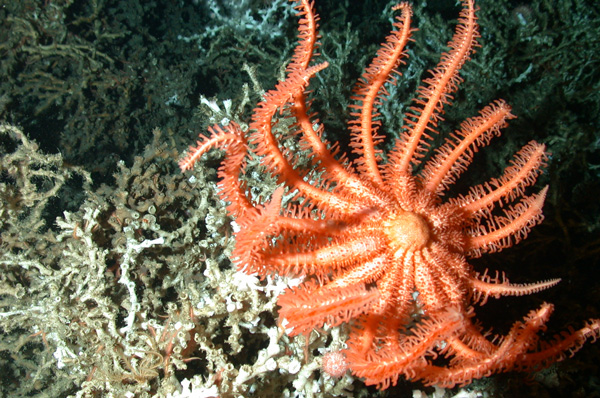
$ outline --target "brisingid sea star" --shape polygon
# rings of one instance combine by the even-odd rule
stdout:
[[[443,386],[469,383],[473,378],[511,370],[533,370],[547,365],[578,349],[586,339],[600,334],[600,320],[591,320],[580,330],[563,334],[549,343],[540,343],[537,336],[552,312],[552,305],[546,303],[515,324],[506,336],[492,336],[473,321],[473,303],[483,303],[490,297],[530,294],[557,284],[558,279],[525,285],[510,284],[505,278],[493,277],[475,272],[466,259],[506,248],[525,238],[530,229],[542,220],[542,208],[548,187],[528,197],[524,190],[534,184],[546,161],[545,146],[532,141],[518,152],[502,176],[471,188],[467,194],[452,198],[443,198],[448,189],[469,165],[476,151],[486,145],[514,117],[505,101],[497,101],[484,108],[478,116],[468,119],[436,151],[429,150],[440,117],[460,82],[459,71],[473,51],[479,33],[473,0],[465,0],[450,48],[422,85],[404,120],[404,129],[387,157],[376,146],[382,142],[379,106],[386,96],[385,83],[393,83],[410,37],[411,7],[404,2],[393,9],[401,11],[389,36],[355,87],[349,125],[354,161],[336,155],[339,149],[323,140],[323,126],[309,108],[306,92],[310,78],[328,63],[310,64],[317,45],[317,16],[308,0],[297,0],[300,18],[299,41],[284,79],[255,108],[248,135],[236,123],[210,128],[211,136],[202,138],[179,163],[182,170],[190,169],[202,155],[214,147],[224,149],[227,154],[219,173],[222,196],[239,226],[233,258],[240,269],[248,273],[307,276],[303,284],[279,296],[280,314],[290,335],[307,334],[324,324],[352,323],[346,356],[354,374],[383,389],[396,382],[399,376]],[[248,153],[254,153],[281,184],[268,204],[253,203],[241,178]],[[295,120],[293,130],[303,151],[309,154],[312,166],[308,171],[299,166],[298,155],[285,148],[274,129],[278,111]],[[282,199],[285,191],[296,194],[283,206]],[[449,359],[435,361],[441,353]]]

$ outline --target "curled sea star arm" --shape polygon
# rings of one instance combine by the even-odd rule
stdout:
[[[304,180],[302,174],[294,168],[291,154],[286,150],[281,149],[273,131],[273,118],[279,109],[283,108],[294,94],[305,90],[311,76],[326,67],[328,63],[321,63],[304,70],[293,71],[285,80],[278,83],[275,88],[265,94],[265,98],[254,111],[253,120],[249,126],[253,131],[249,141],[257,146],[253,150],[255,154],[261,158],[261,163],[273,174],[277,176],[280,182],[284,182],[291,188],[296,189],[306,198],[319,207],[325,209],[330,209],[335,212],[340,213],[357,210],[360,206],[337,195],[333,195],[328,191],[310,184]]]
[[[600,335],[600,319],[591,319],[580,329],[575,331],[571,329],[567,332],[563,332],[559,335],[555,336],[552,342],[542,342],[540,351],[534,352],[529,352],[522,355],[519,362],[518,366],[520,370],[533,370],[545,367],[568,356],[571,356],[582,347],[586,340],[591,339],[593,343]]]
[[[457,384],[464,385],[475,379],[499,372],[505,372],[528,365],[514,359],[527,355],[529,350],[537,348],[538,332],[545,329],[545,325],[552,311],[552,305],[544,304],[540,309],[533,311],[521,322],[515,323],[507,335],[501,338],[495,337],[496,343],[487,340],[471,322],[462,309],[448,309],[435,312],[415,328],[403,335],[399,343],[400,349],[392,349],[393,346],[385,347],[362,358],[354,358],[354,352],[349,358],[353,363],[353,370],[356,375],[364,377],[367,384],[377,384],[382,388],[387,388],[390,384],[395,385],[400,374],[404,374],[408,379],[421,380],[426,384],[450,388]],[[436,365],[431,361],[437,358],[439,352],[454,356],[449,365],[443,366]],[[584,330],[568,342],[575,346],[583,338],[593,336],[598,332]],[[440,345],[444,343],[445,347],[440,349]],[[459,338],[466,335],[466,339]],[[589,325],[585,327],[591,329]]]
[[[334,156],[335,146],[329,148],[329,144],[322,136],[324,128],[317,118],[311,115],[304,90],[296,90],[291,95],[293,99],[288,104],[291,115],[296,119],[293,128],[300,139],[300,144],[303,149],[310,151],[311,160],[314,166],[327,171],[324,176],[325,181],[336,181],[339,186],[345,186],[346,190],[360,195],[365,199],[374,197],[374,192],[367,187],[359,178],[345,168],[342,161],[336,160]],[[291,74],[308,69],[312,56],[318,47],[317,34],[318,22],[312,6],[306,0],[296,6],[301,16],[299,28],[299,41],[291,61],[286,70]]]
[[[409,333],[401,335],[398,341],[377,351],[369,351],[365,356],[349,343],[349,348],[346,352],[347,358],[352,364],[353,374],[364,379],[367,385],[376,385],[383,390],[391,385],[395,385],[400,375],[404,374],[408,379],[420,379],[424,369],[427,369],[427,355],[436,355],[434,349],[438,344],[451,336],[459,334],[465,326],[466,318],[463,310],[451,307],[443,310],[433,313],[413,327]]]
[[[587,339],[596,339],[600,332],[600,320],[592,320],[579,330],[566,332],[555,338],[552,343],[540,343],[538,333],[546,329],[546,324],[553,310],[553,306],[545,302],[539,309],[531,311],[522,322],[515,323],[507,335],[501,338],[495,337],[496,343],[489,343],[494,347],[491,353],[486,354],[483,350],[477,355],[463,358],[459,357],[463,351],[455,351],[460,360],[454,359],[450,366],[438,366],[429,364],[420,369],[420,377],[427,384],[432,384],[449,388],[457,384],[462,385],[470,383],[473,379],[513,370],[526,371],[533,371],[544,367],[551,363],[564,358],[569,351],[576,352]],[[479,350],[478,346],[475,351]]]
[[[216,125],[208,129],[211,134],[210,138],[203,136],[197,141],[197,146],[191,146],[188,151],[185,157],[180,160],[179,165],[182,171],[191,169],[196,161],[204,154],[210,150],[216,148],[225,150],[226,154],[225,160],[219,168],[219,176],[222,180],[219,184],[222,194],[222,198],[229,203],[227,208],[232,215],[240,216],[254,208],[248,199],[245,193],[245,185],[239,178],[240,173],[243,169],[244,160],[247,154],[248,148],[244,133],[238,124],[233,122],[223,127]]]

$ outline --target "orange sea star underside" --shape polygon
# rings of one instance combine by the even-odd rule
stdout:
[[[524,239],[531,228],[542,221],[542,208],[548,187],[528,197],[524,191],[534,184],[546,161],[545,146],[532,141],[521,149],[501,176],[471,188],[466,194],[444,199],[444,195],[470,164],[475,152],[487,145],[513,117],[510,107],[501,99],[485,107],[479,115],[468,119],[433,153],[430,146],[442,113],[461,81],[458,73],[475,48],[478,30],[473,0],[465,0],[454,37],[429,78],[425,79],[404,119],[404,127],[391,152],[385,158],[377,146],[382,142],[379,106],[386,96],[385,83],[393,83],[410,39],[412,10],[406,2],[399,5],[394,28],[355,87],[349,125],[354,161],[337,155],[338,149],[323,139],[323,126],[310,109],[306,96],[309,80],[328,63],[310,64],[318,46],[317,17],[308,0],[296,0],[300,18],[299,40],[285,78],[266,94],[254,112],[248,133],[235,124],[210,128],[211,136],[202,138],[179,163],[182,170],[190,169],[203,154],[216,147],[226,150],[226,157],[219,171],[221,194],[239,227],[233,259],[240,269],[248,273],[307,276],[303,283],[279,296],[280,316],[291,336],[310,332],[326,323],[333,326],[348,322],[351,328],[345,354],[353,374],[382,389],[396,383],[399,376],[445,387],[472,382],[474,378],[512,370],[536,370],[558,360],[600,334],[600,320],[591,320],[581,329],[557,336],[550,342],[539,342],[538,332],[543,331],[554,306],[546,303],[513,325],[507,335],[499,336],[486,332],[473,320],[473,305],[499,296],[531,294],[558,284],[558,279],[523,285],[509,283],[505,277],[493,277],[475,272],[466,259],[505,249]],[[254,204],[247,195],[248,188],[241,180],[249,153],[254,153],[281,184],[267,204]],[[274,130],[279,112],[294,120],[293,130],[301,148],[309,154],[312,168],[306,171],[299,166],[298,156],[284,147]],[[284,192],[296,193],[284,204]]]

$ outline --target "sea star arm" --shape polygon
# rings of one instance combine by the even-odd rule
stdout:
[[[352,268],[359,265],[361,269],[380,253],[382,243],[379,239],[362,234],[357,234],[353,239],[331,242],[312,248],[310,242],[307,243],[308,248],[300,253],[293,250],[297,243],[283,245],[267,252],[261,261],[268,263],[270,268],[281,274],[308,274],[323,278],[334,274],[338,274],[340,270]],[[368,267],[363,272],[368,275]]]
[[[544,303],[538,310],[531,311],[523,321],[515,323],[507,335],[501,338],[495,337],[493,342],[488,340],[463,316],[452,318],[452,310],[435,314],[419,325],[418,329],[402,337],[399,350],[387,345],[376,352],[372,352],[365,356],[358,356],[355,351],[349,350],[348,357],[355,375],[365,378],[366,384],[376,384],[383,389],[395,384],[401,374],[412,380],[422,380],[427,385],[435,385],[447,388],[470,383],[474,379],[496,373],[514,370],[535,370],[564,358],[566,353],[578,350],[587,339],[596,339],[600,334],[600,320],[591,320],[580,330],[567,332],[558,337],[551,343],[542,343],[538,351],[538,332],[543,331],[553,309],[553,305]],[[443,366],[435,365],[429,360],[437,357],[436,350],[452,357],[449,365]],[[438,345],[442,341],[446,341],[446,347],[440,350]],[[465,341],[458,337],[465,336]]]
[[[525,188],[534,184],[541,171],[545,166],[547,155],[545,151],[545,145],[532,141],[523,147],[515,156],[500,178],[494,178],[488,182],[472,187],[468,195],[452,200],[460,207],[475,218],[487,215],[494,208],[496,203],[508,203],[523,195]]]
[[[271,201],[264,205],[254,207],[242,217],[238,217],[236,222],[239,226],[239,231],[236,235],[236,245],[234,250],[232,256],[239,269],[249,274],[256,272],[263,278],[268,272],[268,266],[262,262],[261,254],[262,246],[269,239],[277,225],[273,223],[279,216],[283,191],[283,187],[279,187],[273,194]]]
[[[439,248],[437,244],[432,244],[430,248],[426,248],[417,254],[417,258],[415,270],[416,288],[419,293],[419,300],[427,309],[435,309],[442,308],[450,304],[455,305],[459,305],[463,303],[468,294],[468,288],[465,283],[466,274],[466,264],[458,259],[450,257],[443,249]]]
[[[272,130],[273,124],[272,120],[277,111],[283,108],[293,95],[304,90],[310,77],[327,66],[326,62],[310,67],[305,71],[295,71],[283,81],[278,83],[275,88],[265,94],[265,99],[255,110],[250,128],[255,131],[251,134],[250,142],[256,144],[254,151],[261,159],[262,164],[274,174],[278,176],[279,182],[285,182],[291,189],[296,189],[313,204],[323,209],[329,209],[337,213],[345,213],[349,211],[357,211],[363,206],[339,195],[335,195],[325,189],[314,186],[304,180],[301,174],[295,169],[288,153],[281,150],[278,142]]]
[[[436,150],[437,154],[425,164],[422,174],[421,173],[424,188],[438,195],[442,195],[468,167],[471,163],[475,152],[480,148],[488,144],[493,136],[500,136],[500,130],[507,126],[507,120],[515,117],[510,112],[511,108],[506,102],[499,100],[483,109],[479,116],[465,120],[462,124],[460,130],[451,135],[444,145]]]
[[[310,78],[317,72],[328,66],[326,62],[312,66],[308,65],[317,46],[317,17],[311,4],[305,0],[301,0],[298,5],[300,20],[299,42],[287,70],[289,74],[286,79],[266,94],[264,99],[255,110],[250,128],[255,131],[249,141],[258,144],[254,152],[262,157],[262,161],[270,171],[277,174],[280,181],[295,189],[313,204],[332,209],[339,214],[357,210],[355,202],[369,203],[375,201],[382,204],[369,188],[355,176],[348,172],[335,158],[327,147],[327,143],[321,139],[321,128],[313,129],[318,120],[311,120],[306,102],[305,91]],[[301,143],[305,149],[309,149],[314,161],[320,162],[319,167],[327,169],[324,183],[328,180],[334,181],[336,185],[346,188],[346,192],[352,192],[353,201],[344,198],[344,195],[337,195],[325,189],[312,185],[305,181],[300,173],[294,169],[290,154],[281,150],[272,131],[272,121],[276,112],[287,107],[295,119],[295,128],[300,131]]]
[[[491,355],[496,350],[496,346],[481,332],[481,327],[469,321],[464,326],[464,332],[459,335],[450,336],[446,341],[447,345],[443,350],[443,354],[447,357],[452,356],[450,363],[451,366],[466,361],[480,361]]]
[[[379,187],[383,186],[383,181],[379,169],[377,156],[380,151],[376,150],[376,145],[382,142],[382,137],[377,134],[380,125],[379,114],[376,108],[385,98],[387,93],[383,84],[387,82],[396,83],[393,74],[400,74],[397,69],[406,53],[405,47],[409,40],[411,31],[410,27],[412,11],[408,3],[403,3],[393,8],[401,10],[401,14],[393,25],[398,30],[393,30],[377,53],[371,64],[365,71],[354,88],[354,94],[351,99],[358,103],[349,106],[353,110],[350,115],[354,118],[349,123],[349,128],[352,134],[351,145],[353,152],[361,155],[357,161],[358,170]]]
[[[398,332],[408,320],[414,308],[413,294],[415,290],[415,268],[417,259],[414,252],[409,250],[401,250],[391,258],[387,258],[387,264],[377,282],[377,289],[380,293],[379,301],[371,307],[370,311],[359,319],[354,327],[355,331],[360,329],[360,333],[352,333],[348,346],[364,355],[371,350],[376,349],[379,343],[386,344],[390,341],[393,345],[401,336]]]
[[[530,312],[523,322],[516,322],[509,332],[495,348],[491,354],[484,357],[470,360],[456,361],[454,365],[444,367],[428,364],[420,369],[417,378],[422,380],[428,385],[434,384],[446,388],[451,388],[456,385],[464,385],[469,383],[475,378],[480,378],[495,372],[511,371],[515,364],[515,358],[524,353],[530,348],[536,345],[538,338],[537,333],[544,328],[553,308],[551,304],[544,304],[539,310]]]
[[[571,329],[567,332],[562,332],[560,336],[555,336],[553,341],[549,343],[545,342],[541,344],[542,348],[540,351],[523,354],[517,367],[521,370],[534,370],[564,359],[568,356],[571,356],[582,347],[585,342],[590,338],[594,343],[600,336],[600,319],[591,319],[580,329],[575,331]]]
[[[278,298],[278,304],[281,308],[279,312],[280,317],[286,319],[287,323],[285,327],[294,329],[288,334],[292,336],[300,334],[306,334],[326,323],[332,327],[354,319],[368,311],[379,298],[379,290],[372,288],[367,288],[365,284],[361,283],[341,287],[331,288],[327,285],[321,286],[316,282],[308,282],[296,288],[288,290]]]
[[[592,320],[580,330],[576,331],[565,332],[551,343],[539,343],[538,333],[546,329],[546,324],[553,310],[553,305],[545,303],[537,310],[531,311],[523,321],[515,323],[507,335],[500,340],[492,353],[481,358],[461,361],[453,361],[453,365],[444,367],[429,365],[419,369],[420,373],[417,378],[423,379],[426,384],[434,384],[441,387],[450,388],[457,384],[462,385],[470,383],[473,379],[487,376],[493,373],[499,373],[513,370],[526,371],[537,370],[557,361],[563,360],[567,352],[576,352],[587,339],[596,339],[600,334],[600,320]]]
[[[533,283],[519,284],[511,284],[502,272],[501,280],[498,275],[494,278],[487,275],[487,271],[483,274],[468,279],[474,292],[473,302],[477,302],[481,305],[484,305],[489,297],[498,298],[502,296],[519,296],[533,294],[538,292],[555,286],[560,282],[560,278],[551,279]]]
[[[468,239],[467,246],[468,254],[474,257],[478,257],[484,252],[496,252],[517,243],[522,239],[526,237],[531,228],[543,220],[542,208],[548,188],[546,186],[539,194],[526,197],[514,207],[509,206],[504,211],[504,216],[496,216],[490,215],[487,219],[487,226],[479,225],[477,229],[472,231]]]
[[[264,205],[254,207],[236,220],[240,229],[236,236],[236,246],[232,255],[239,268],[247,273],[257,273],[262,277],[273,272],[284,274],[323,270],[322,274],[330,271],[324,263],[318,268],[315,261],[316,254],[311,255],[306,253],[284,253],[285,249],[289,244],[285,239],[275,240],[282,235],[287,238],[293,233],[300,236],[304,234],[315,237],[330,237],[331,227],[326,220],[300,219],[294,219],[280,215],[284,188],[279,186],[273,194],[270,202]],[[363,246],[355,250],[362,255]],[[283,248],[275,242],[282,242]],[[325,257],[325,254],[321,253],[321,257]]]
[[[430,133],[436,133],[437,123],[443,110],[443,106],[449,103],[461,80],[459,71],[463,65],[469,58],[479,36],[473,0],[463,0],[463,9],[460,14],[458,26],[451,42],[447,44],[451,50],[443,54],[440,63],[432,72],[432,77],[424,80],[424,85],[419,87],[415,103],[406,114],[405,121],[406,127],[390,156],[390,161],[394,169],[405,173],[410,172],[411,165],[417,164],[427,151],[431,138]]]
[[[339,225],[329,220],[317,220],[309,218],[294,218],[280,215],[283,187],[279,187],[268,204],[254,208],[243,217],[239,217],[237,221],[241,229],[236,235],[237,244],[233,254],[239,267],[247,273],[257,272],[261,277],[274,272],[283,275],[311,274],[321,278],[327,278],[343,270],[362,265],[370,261],[380,253],[384,242],[367,228],[355,228]],[[295,249],[299,244],[305,249],[299,252]]]
[[[300,17],[298,29],[298,43],[294,51],[291,62],[286,68],[288,72],[293,72],[299,70],[306,70],[318,45],[318,17],[314,10],[314,2],[312,3],[307,0],[295,0],[298,4],[293,7],[297,10],[297,16]]]
[[[289,104],[291,115],[296,119],[293,127],[298,131],[303,149],[310,151],[311,160],[321,168],[328,171],[325,177],[330,180],[343,181],[345,185],[350,185],[363,192],[364,197],[372,196],[372,192],[368,192],[361,182],[344,168],[341,163],[336,160],[326,141],[322,138],[323,127],[317,119],[311,117],[304,90],[298,90],[292,94],[293,99]],[[306,0],[301,0],[295,7],[298,11],[297,15],[301,17],[299,24],[299,40],[290,63],[287,68],[288,73],[307,70],[313,55],[318,47],[318,18],[311,3]]]
[[[210,150],[215,148],[224,149],[226,153],[226,157],[219,169],[219,176],[221,179],[219,186],[221,189],[223,199],[229,202],[227,208],[229,212],[235,216],[241,216],[246,212],[253,208],[245,193],[245,186],[238,177],[243,167],[243,162],[248,150],[247,143],[244,136],[244,133],[237,124],[232,122],[228,126],[221,127],[217,125],[207,128],[211,134],[210,138],[201,135],[196,147],[192,146],[190,147],[186,156],[180,160],[179,165],[182,171],[190,170],[198,159],[204,154]]]
[[[315,116],[310,113],[305,90],[298,90],[292,93],[292,99],[289,103],[289,110],[295,121],[292,127],[299,137],[300,146],[309,153],[315,169],[326,170],[322,175],[321,186],[332,182],[338,192],[346,196],[350,195],[357,201],[364,203],[373,203],[379,206],[384,204],[370,185],[366,185],[360,178],[344,166],[346,162],[343,156],[337,160],[334,155],[338,152],[337,144],[331,147],[323,137],[323,126]],[[310,61],[318,46],[317,34],[318,18],[311,3],[306,0],[301,0],[296,7],[301,17],[299,28],[299,42],[295,50],[290,64],[286,70],[292,74],[308,69]],[[407,36],[410,29],[406,28],[404,32]]]
[[[287,320],[286,328],[292,327],[291,336],[309,333],[314,329],[326,323],[331,326],[336,326],[340,324],[357,318],[371,309],[380,298],[379,289],[367,288],[365,283],[360,282],[344,285],[339,284],[333,285],[321,285],[313,280],[293,289],[289,289],[278,298],[277,303],[280,307],[279,316]],[[356,279],[349,275],[349,280]],[[379,272],[373,268],[372,273]]]
[[[353,374],[364,379],[366,385],[376,385],[381,389],[386,389],[391,385],[396,385],[399,376],[403,374],[409,379],[417,379],[422,367],[426,366],[426,356],[432,354],[437,344],[453,335],[459,334],[465,324],[465,319],[462,310],[450,307],[442,311],[432,314],[413,328],[410,335],[406,334],[402,335],[400,341],[396,344],[389,346],[394,348],[383,348],[377,351],[370,351],[366,356],[351,346],[346,352],[347,358],[352,365]]]

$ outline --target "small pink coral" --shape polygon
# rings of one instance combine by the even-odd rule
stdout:
[[[322,369],[330,376],[334,378],[340,378],[345,375],[348,369],[348,364],[347,364],[345,355],[340,351],[334,351],[325,353],[322,359]]]

